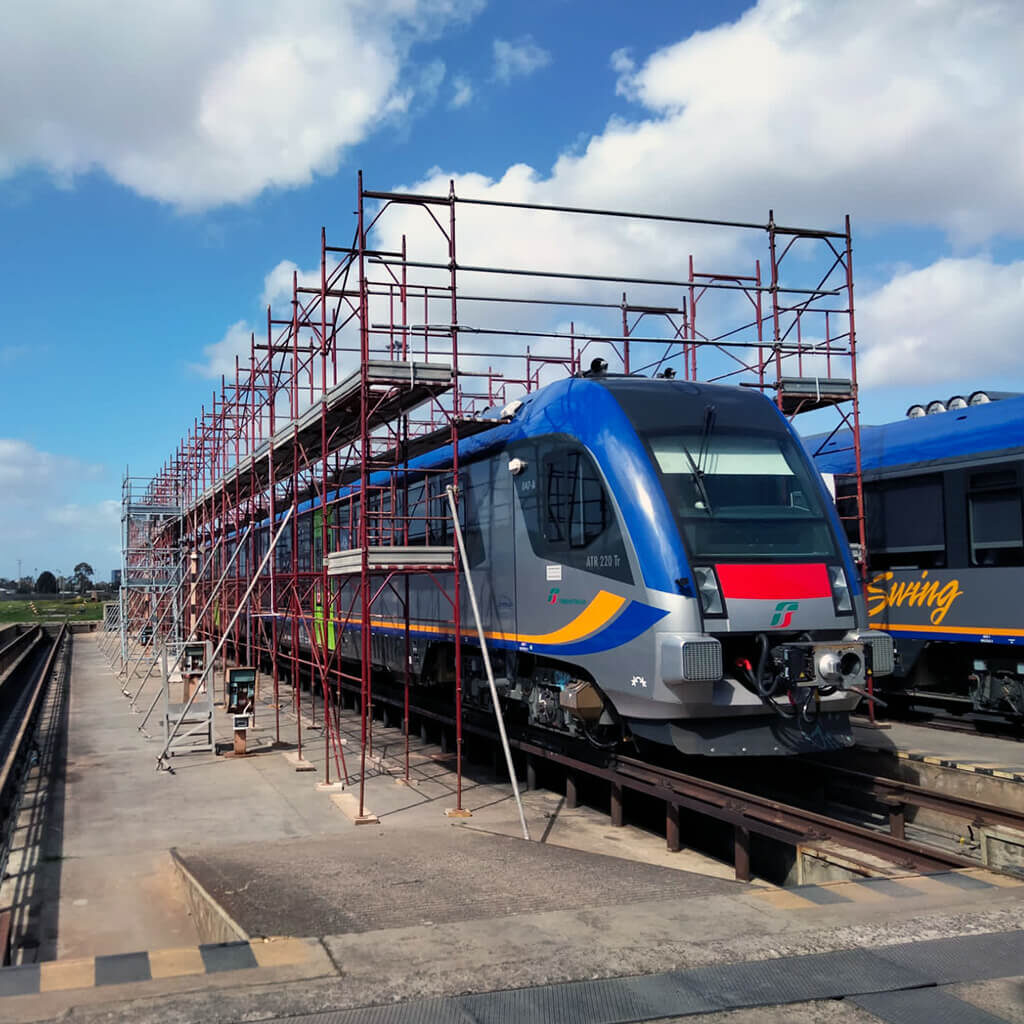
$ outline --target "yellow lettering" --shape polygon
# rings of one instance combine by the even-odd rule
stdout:
[[[887,571],[877,574],[868,582],[866,590],[869,616],[878,617],[888,608],[906,606],[932,608],[930,620],[934,626],[942,623],[956,599],[963,594],[956,578],[943,584],[937,580],[928,578],[928,570],[923,570],[919,579],[910,581],[895,581],[893,571]]]
[[[933,625],[938,625],[942,622],[953,603],[963,592],[959,587],[959,581],[955,579],[948,582],[937,595],[935,601],[936,607],[929,618]]]
[[[868,582],[867,588],[869,616],[876,616],[882,613],[888,605],[888,594],[884,587],[877,585],[893,578],[891,570],[877,575]]]
[[[919,584],[919,589],[911,603],[919,607],[925,606],[931,607],[935,604],[940,585],[938,581],[933,581],[926,584]]]

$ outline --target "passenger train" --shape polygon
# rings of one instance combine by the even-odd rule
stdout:
[[[976,392],[969,400],[958,396],[947,402],[912,408],[908,419],[860,429],[869,566],[866,599],[870,623],[893,634],[897,651],[895,672],[886,682],[887,698],[923,710],[939,708],[1024,722],[1024,421],[1024,395],[988,401],[992,393]],[[848,433],[830,439],[812,438],[806,442],[823,474],[852,474],[853,456]],[[852,486],[837,475],[839,502]]]
[[[771,400],[756,391],[657,378],[611,375],[599,368],[540,388],[506,409],[498,424],[459,443],[459,518],[503,709],[520,729],[612,749],[626,739],[694,755],[766,755],[835,749],[852,745],[848,713],[861,699],[868,677],[892,670],[892,640],[871,627],[854,564],[829,493],[795,433]],[[383,679],[402,680],[408,660],[413,685],[451,695],[454,677],[453,572],[401,576],[402,586],[383,587],[371,608],[373,666]],[[422,545],[424,561],[454,543],[444,488],[452,481],[450,445],[409,461],[400,489],[385,486],[391,475],[370,477],[367,528],[376,533],[386,521],[409,523],[404,545]],[[360,660],[358,578],[343,569],[357,543],[359,490],[341,488],[328,495],[330,590],[317,594],[312,629],[298,629],[300,645],[317,644],[350,665]],[[289,529],[276,552],[278,568],[320,575],[322,510],[317,500],[300,504],[294,554]],[[463,598],[463,694],[468,707],[488,711],[490,700],[469,602]],[[261,524],[255,562],[267,550],[270,522]],[[292,626],[277,616],[279,643],[291,644]],[[407,584],[409,621],[407,648],[403,587]],[[264,629],[275,613],[265,607]]]

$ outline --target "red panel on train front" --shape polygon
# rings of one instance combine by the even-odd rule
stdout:
[[[723,594],[727,598],[761,600],[805,599],[826,598],[832,595],[826,564],[822,563],[774,564],[730,564],[715,565]]]

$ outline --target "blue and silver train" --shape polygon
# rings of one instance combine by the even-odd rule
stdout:
[[[506,409],[503,422],[459,443],[459,518],[505,714],[526,729],[575,738],[607,750],[628,739],[693,755],[768,755],[834,749],[852,745],[848,713],[860,700],[869,675],[892,669],[892,640],[871,627],[857,574],[829,492],[793,430],[771,401],[756,391],[656,378],[611,375],[597,371],[547,385]],[[358,624],[358,577],[351,574],[360,501],[367,500],[367,523],[406,522],[405,546],[423,545],[425,562],[454,543],[445,497],[453,454],[449,446],[411,460],[399,489],[385,485],[392,476],[373,477],[366,497],[342,488],[327,496],[332,551],[328,552],[329,594],[317,594],[313,628],[300,630],[300,644],[324,644],[330,656],[352,663],[360,659],[359,628],[335,628],[343,619]],[[373,662],[381,677],[401,681],[408,665],[414,685],[449,694],[455,674],[450,571],[402,576],[402,585],[382,586],[371,610]],[[463,702],[486,712],[490,699],[468,601],[463,601]],[[299,507],[298,552],[278,548],[278,561],[319,572],[321,507],[310,501]],[[269,524],[263,524],[259,550],[265,551]]]
[[[897,650],[896,671],[884,684],[889,698],[919,710],[938,709],[1024,722],[1024,426],[1024,395],[990,400],[991,392],[977,392],[968,399],[957,396],[947,402],[912,408],[907,419],[861,429],[862,464],[869,567],[866,598],[870,623],[893,634]],[[853,473],[853,455],[848,434],[829,438],[810,438],[806,443],[822,473],[835,474],[839,504],[851,485],[841,475]]]

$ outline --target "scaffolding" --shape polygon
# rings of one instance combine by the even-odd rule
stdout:
[[[318,277],[294,272],[288,309],[267,308],[265,332],[253,337],[158,477],[137,496],[125,478],[121,627],[121,662],[148,624],[170,640],[187,634],[216,642],[229,660],[263,666],[272,678],[276,738],[280,741],[280,684],[290,682],[301,758],[304,687],[315,724],[318,693],[327,775],[358,787],[362,815],[364,782],[372,768],[374,692],[385,648],[401,656],[406,779],[408,772],[410,662],[409,599],[411,581],[429,579],[443,597],[446,621],[437,628],[453,638],[448,662],[433,666],[434,682],[450,688],[455,735],[456,808],[462,814],[463,638],[475,636],[445,499],[448,485],[461,503],[460,442],[509,420],[516,400],[560,376],[574,375],[602,359],[611,371],[750,386],[768,392],[786,417],[834,415],[832,433],[849,426],[855,450],[856,484],[842,514],[864,560],[850,218],[837,231],[783,226],[773,217],[753,223],[482,199],[456,194],[421,195],[366,189],[359,174],[352,241],[338,246],[321,228]],[[502,239],[515,237],[548,258],[504,267],[487,261]],[[353,705],[360,717],[358,764],[347,764],[340,731],[341,705]],[[738,269],[703,270],[686,246],[706,241],[716,260],[734,259]],[[638,236],[646,240],[647,265],[615,263]],[[410,487],[409,461],[426,452],[438,453],[430,469],[417,471],[422,487]],[[375,609],[386,602],[396,627],[385,636],[373,631]]]
[[[184,622],[183,590],[185,579],[183,555],[178,527],[182,516],[181,481],[175,465],[171,464],[153,478],[135,477],[126,472],[122,482],[121,525],[122,554],[121,583],[117,607],[105,609],[105,628],[118,639],[108,647],[108,655],[116,665],[125,695],[131,697],[133,704],[155,670],[163,644],[180,640]]]

